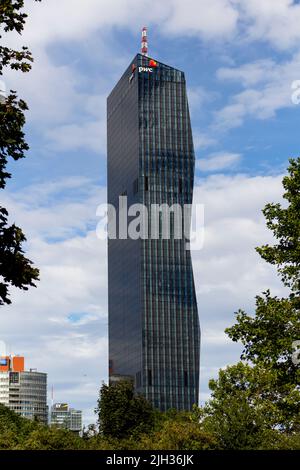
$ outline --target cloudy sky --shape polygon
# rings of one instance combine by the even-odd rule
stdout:
[[[26,365],[48,373],[49,390],[54,385],[55,401],[65,401],[84,410],[86,424],[95,420],[93,410],[101,382],[107,380],[107,312],[106,245],[95,237],[96,207],[106,199],[106,97],[140,47],[140,29],[145,25],[149,27],[150,56],[186,72],[197,161],[195,201],[205,204],[205,243],[203,249],[193,254],[199,311],[202,329],[201,384],[201,400],[208,398],[208,380],[216,375],[219,368],[238,360],[240,348],[225,337],[224,328],[234,323],[234,312],[241,307],[252,313],[255,295],[268,288],[280,296],[283,291],[273,268],[261,261],[253,248],[271,239],[260,211],[267,202],[281,200],[281,180],[290,157],[299,155],[299,128],[300,106],[292,103],[292,83],[300,78],[300,2],[289,0],[124,0],[44,0],[41,4],[26,0],[25,5],[30,16],[22,40],[10,35],[9,42],[16,46],[24,43],[32,49],[35,59],[34,69],[27,76],[7,71],[4,77],[7,88],[16,89],[29,105],[26,130],[31,149],[27,159],[10,165],[13,177],[2,194],[1,203],[10,210],[11,220],[23,227],[28,238],[27,253],[40,269],[42,278],[37,288],[26,293],[12,290],[12,305],[1,308],[1,340],[6,343],[7,351],[26,355]]]

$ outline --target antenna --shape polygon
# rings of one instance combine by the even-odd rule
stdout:
[[[147,57],[148,57],[148,48],[147,31],[147,27],[143,27],[142,32],[141,52],[141,54]]]

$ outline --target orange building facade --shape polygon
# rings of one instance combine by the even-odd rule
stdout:
[[[10,372],[8,371],[15,372],[23,372],[25,369],[25,360],[23,356],[4,356],[0,357],[0,372]]]

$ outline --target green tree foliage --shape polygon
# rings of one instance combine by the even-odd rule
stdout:
[[[193,412],[178,412],[156,413],[155,420],[151,427],[141,428],[135,428],[136,432],[129,432],[121,438],[105,436],[102,432],[98,433],[95,426],[91,426],[81,437],[65,429],[51,428],[34,421],[30,421],[19,416],[2,405],[0,409],[0,450],[103,450],[205,450],[228,449],[300,449],[300,434],[280,433],[272,424],[269,428],[263,416],[268,414],[268,423],[275,423],[277,409],[269,408],[267,402],[262,403],[261,410],[257,406],[258,398],[254,384],[258,377],[253,377],[253,369],[244,365],[237,365],[230,370],[222,373],[222,379],[219,386],[216,381],[213,387],[213,401],[203,409],[196,408]],[[273,382],[262,371],[263,377],[258,383],[264,383],[269,391]],[[237,374],[241,384],[241,388],[238,394],[235,388]],[[227,395],[222,392],[226,387]],[[253,407],[249,405],[250,397]]]
[[[0,450],[10,449],[13,450],[39,450],[82,449],[86,448],[86,442],[78,436],[69,431],[62,429],[50,428],[41,424],[37,421],[31,421],[24,418],[0,404]]]
[[[263,296],[257,296],[256,301],[256,311],[255,316],[247,315],[244,311],[240,310],[236,313],[237,324],[225,330],[233,341],[241,341],[244,347],[242,358],[256,363],[270,366],[283,373],[286,381],[295,380],[299,372],[299,368],[293,362],[292,356],[293,350],[292,343],[300,338],[300,321],[299,310],[291,299],[272,297],[268,290]]]
[[[288,203],[284,209],[280,204],[267,204],[263,211],[267,221],[267,225],[273,232],[275,239],[279,242],[272,246],[266,245],[256,249],[263,259],[276,266],[279,274],[286,287],[290,288],[290,292],[287,298],[272,297],[269,291],[256,298],[256,309],[255,316],[247,315],[242,309],[237,312],[237,321],[235,325],[225,331],[233,341],[241,341],[244,346],[242,359],[251,361],[255,364],[263,364],[273,368],[279,374],[279,378],[285,383],[295,384],[300,382],[300,369],[293,361],[293,342],[300,339],[300,292],[299,288],[300,270],[300,158],[290,160],[290,165],[288,169],[288,174],[283,180],[283,185],[285,192],[283,197]]]
[[[120,381],[110,385],[103,384],[101,389],[96,412],[98,415],[98,419],[100,431],[105,437],[121,438],[150,429],[154,426],[155,418],[155,413],[150,403],[141,395],[135,393],[133,383],[126,380],[120,380]]]
[[[245,449],[267,449],[280,439],[280,431],[286,424],[287,419],[285,411],[278,407],[274,396],[277,390],[277,375],[268,369],[239,362],[235,365],[220,371],[218,379],[210,381],[209,385],[212,392],[212,398],[201,411],[203,419],[202,425],[206,430],[214,435],[222,448],[234,450]]]
[[[256,310],[254,316],[246,314],[242,309],[236,313],[236,324],[225,331],[234,342],[240,341],[244,347],[240,363],[220,371],[218,379],[210,382],[213,397],[202,411],[203,426],[215,435],[224,448],[234,449],[277,448],[298,448],[300,435],[300,369],[293,359],[293,343],[300,339],[299,281],[300,247],[300,158],[290,160],[288,175],[283,179],[284,197],[288,203],[284,209],[280,204],[268,204],[263,211],[267,221],[267,225],[272,231],[277,242],[274,246],[266,245],[257,249],[262,258],[276,266],[285,286],[291,288],[287,298],[272,297],[269,290],[256,298]]]
[[[266,219],[267,227],[273,232],[274,236],[278,243],[272,246],[266,245],[257,248],[258,253],[268,262],[276,266],[279,274],[280,274],[285,285],[291,289],[292,293],[299,298],[300,292],[300,191],[300,158],[295,159],[290,159],[290,165],[288,169],[288,174],[283,180],[283,186],[285,191],[283,197],[287,203],[287,208],[278,203],[268,204],[264,208],[263,213]]]
[[[161,421],[161,426],[156,431],[139,436],[139,440],[135,443],[135,447],[141,450],[210,450],[217,449],[220,447],[216,438],[213,434],[207,431],[203,430],[199,423],[193,421],[183,413],[176,418],[171,418]]]
[[[1,0],[0,9],[0,22],[1,28],[5,33],[15,31],[20,34],[22,33],[27,16],[23,11],[24,4],[24,0]],[[3,75],[3,68],[8,66],[13,69],[25,72],[29,71],[31,68],[31,63],[33,60],[31,53],[25,45],[21,51],[15,50],[2,45],[0,47],[0,75]],[[42,0],[34,0],[38,2]]]
[[[39,276],[39,270],[34,268],[31,261],[25,257],[22,246],[26,239],[21,229],[14,224],[9,226],[8,219],[8,211],[0,205],[0,304],[9,303],[9,285],[27,290],[29,286],[34,286]],[[6,181],[12,175],[6,170],[9,159],[18,160],[25,157],[25,153],[28,149],[23,130],[25,119],[24,112],[28,109],[26,103],[18,98],[16,92],[12,91],[7,99],[0,102],[0,189],[5,189]],[[5,33],[12,31],[22,34],[27,16],[23,11],[24,0],[2,0],[0,6],[0,28]],[[30,51],[24,46],[20,52],[0,44],[0,78],[6,67],[24,72],[29,72],[33,59]]]
[[[203,430],[197,419],[194,419],[194,415],[188,412],[181,412],[174,410],[170,410],[167,412],[160,412],[156,410],[154,421],[149,425],[145,427],[141,426],[136,428],[134,432],[129,432],[120,438],[108,436],[102,433],[95,435],[88,439],[87,444],[89,449],[126,450],[210,450],[220,448],[217,440],[212,434],[207,431]]]
[[[86,447],[86,442],[81,438],[70,431],[63,429],[54,428],[41,425],[37,425],[36,427],[19,446],[23,450],[84,450]]]
[[[13,412],[6,407],[0,403],[0,449],[9,449],[13,448],[33,430],[34,426],[30,421],[23,418]]]

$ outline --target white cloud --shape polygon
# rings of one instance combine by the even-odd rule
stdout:
[[[238,82],[245,87],[256,85],[260,83],[264,83],[269,81],[270,79],[274,78],[274,74],[276,74],[278,79],[279,75],[276,70],[277,66],[275,61],[271,59],[267,59],[263,60],[259,60],[252,63],[245,64],[239,67],[221,68],[217,71],[217,78],[220,80],[230,80]]]
[[[52,41],[71,40],[82,41],[87,36],[98,30],[117,26],[128,28],[137,32],[145,22],[145,12],[147,12],[147,24],[161,24],[161,30],[166,34],[200,35],[206,38],[219,37],[231,34],[236,28],[239,13],[230,0],[187,0],[184,4],[178,0],[171,0],[164,2],[157,0],[145,0],[141,2],[137,0],[115,0],[111,3],[104,0],[87,0],[83,3],[79,0],[52,0],[44,5],[37,5],[28,0],[26,4],[27,10],[30,13],[28,39],[32,43],[48,43]],[[72,6],[70,9],[70,1],[72,1]]]
[[[298,19],[300,7],[289,0],[242,1],[238,0],[190,0],[184,2],[177,0],[159,1],[117,0],[110,2],[103,0],[53,0],[41,4],[26,0],[26,7],[29,17],[22,37],[11,35],[11,44],[18,45],[25,43],[33,50],[35,62],[32,72],[26,76],[10,72],[5,75],[8,88],[16,88],[29,104],[28,121],[34,123],[36,131],[50,144],[51,149],[71,150],[85,148],[98,152],[105,147],[104,125],[105,111],[104,98],[128,62],[129,54],[127,44],[115,44],[113,33],[115,27],[136,33],[138,50],[140,28],[144,23],[146,10],[148,26],[160,31],[160,35],[194,37],[216,42],[225,38],[228,44],[236,44],[237,38],[243,42],[267,39],[274,47],[287,48],[297,44],[299,36]],[[223,69],[219,71],[219,78],[241,80],[244,87],[253,87],[235,95],[225,107],[216,114],[217,130],[240,126],[247,116],[263,119],[273,117],[278,109],[291,105],[290,92],[291,83],[298,78],[299,58],[295,53],[294,60],[277,66],[272,59],[246,65],[238,69]],[[191,110],[199,115],[206,112],[204,104],[213,97],[199,87],[190,89]],[[99,64],[99,80],[90,87],[84,85],[88,78],[83,68],[78,66],[82,53],[89,64]],[[51,48],[72,43],[74,51],[78,47],[78,59],[66,57],[54,62]],[[208,136],[196,137],[200,149],[212,144],[214,139]]]
[[[199,299],[212,295],[211,301],[215,303],[214,310],[218,310],[218,298],[222,301],[230,302],[234,299],[238,300],[237,307],[241,306],[255,295],[269,286],[280,291],[280,285],[277,281],[274,267],[267,265],[254,250],[255,247],[272,240],[270,232],[266,230],[264,218],[261,211],[267,202],[280,201],[282,192],[281,183],[282,176],[250,177],[243,175],[231,176],[215,175],[208,178],[198,180],[194,196],[194,202],[204,204],[205,210],[205,241],[203,249],[194,253],[194,266],[196,271]],[[219,290],[221,295],[216,295]],[[216,320],[220,318],[219,313]]]
[[[297,52],[291,60],[281,63],[276,63],[271,60],[262,60],[247,64],[234,68],[221,68],[217,73],[219,80],[239,81],[244,90],[232,96],[229,103],[215,114],[215,124],[218,129],[228,129],[242,125],[245,119],[250,117],[263,120],[271,118],[275,116],[277,111],[281,109],[292,107],[296,108],[293,104],[291,99],[292,93],[291,87],[293,82],[299,75],[300,61],[300,54]]]
[[[7,192],[3,194],[2,203],[6,207],[13,218],[12,222],[17,221],[24,229],[26,233],[30,233],[30,238],[42,237],[47,240],[51,238],[60,239],[68,238],[79,233],[85,233],[88,229],[89,223],[95,219],[95,212],[97,205],[104,201],[106,197],[106,189],[99,187],[92,183],[90,179],[82,177],[71,177],[27,187],[23,192],[21,198],[18,192],[9,195]]]
[[[187,0],[183,2],[180,0],[174,0],[170,2],[171,8],[170,16],[165,20],[164,31],[167,33],[172,33],[176,35],[184,34],[186,36],[193,36],[198,35],[207,39],[212,38],[220,38],[232,35],[235,31],[238,19],[238,13],[229,0]]]
[[[212,137],[208,134],[202,132],[198,129],[193,129],[193,141],[195,150],[207,148],[216,144],[216,139]]]
[[[210,155],[204,159],[198,159],[196,162],[196,167],[200,170],[208,172],[215,171],[219,171],[225,169],[231,168],[237,165],[237,164],[241,159],[241,154],[235,153],[223,152],[215,153]]]
[[[300,31],[299,27],[300,19],[300,7],[299,3],[292,0],[246,0],[248,1],[239,0],[235,3],[240,7],[241,15],[247,22],[247,28],[246,29],[249,40],[258,40],[267,41],[279,49],[287,49],[298,45],[300,37]]]
[[[219,368],[238,361],[241,350],[241,346],[227,340],[223,330],[235,322],[234,313],[240,308],[245,309],[250,315],[254,310],[255,296],[270,288],[273,295],[282,296],[285,291],[276,274],[276,269],[264,262],[256,252],[254,248],[263,244],[272,242],[272,235],[266,228],[261,210],[267,202],[280,201],[282,195],[281,176],[250,177],[246,175],[227,176],[221,175],[214,175],[204,179],[197,180],[193,202],[204,204],[205,212],[205,240],[203,249],[192,253],[198,304],[202,332],[201,345],[201,401],[207,398],[207,384],[209,379],[217,376]]]
[[[82,149],[87,150],[91,150],[97,153],[106,154],[106,120],[101,120],[99,121],[91,121],[84,123],[72,124],[68,124],[53,128],[46,133],[46,135],[49,139],[51,148],[63,150],[77,150]]]
[[[76,108],[79,106],[81,97],[76,91],[76,85],[80,78],[80,74],[74,75],[70,66],[64,65],[54,65],[49,58],[45,50],[40,47],[34,46],[33,51],[35,62],[30,73],[26,74],[15,73],[14,71],[8,71],[5,73],[7,88],[18,90],[19,95],[29,103],[30,111],[28,118],[37,126],[41,124],[49,126],[49,124],[58,124],[63,122],[70,117]]]
[[[146,11],[148,25],[159,25],[163,33],[170,35],[199,36],[205,39],[218,39],[223,37],[234,39],[239,34],[251,41],[261,40],[266,41],[280,49],[286,49],[298,44],[300,36],[299,26],[300,18],[300,5],[292,0],[247,0],[188,0],[184,2],[178,0],[170,0],[163,2],[156,0],[145,0],[141,2],[137,0],[116,0],[109,2],[102,0],[87,0],[83,3],[79,0],[72,0],[72,5],[70,9],[70,0],[53,0],[42,5],[35,4],[30,0],[26,0],[26,7],[30,14],[27,37],[30,43],[45,44],[55,41],[69,40],[82,41],[89,35],[101,29],[106,29],[116,27],[123,27],[136,31],[143,25]]]
[[[196,86],[192,87],[189,87],[187,90],[189,106],[192,115],[194,113],[198,115],[202,110],[203,106],[207,103],[211,101],[215,98],[215,94],[205,89],[204,87],[200,86]]]

